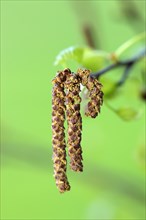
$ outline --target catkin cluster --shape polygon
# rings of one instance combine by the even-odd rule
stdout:
[[[67,177],[66,173],[67,167],[66,153],[65,130],[64,125],[65,119],[65,115],[67,120],[67,132],[68,136],[67,137],[68,153],[70,160],[70,168],[74,171],[79,172],[83,171],[81,142],[82,120],[80,112],[80,108],[81,98],[79,94],[80,92],[80,84],[84,85],[89,90],[89,94],[90,100],[88,103],[87,110],[85,114],[93,118],[97,116],[100,111],[100,107],[103,101],[103,93],[101,90],[102,85],[98,80],[90,76],[90,70],[85,70],[79,69],[76,74],[71,72],[70,69],[65,69],[64,71],[58,72],[57,76],[52,81],[54,85],[52,95],[52,128],[53,136],[52,140],[53,146],[53,153],[54,175],[57,186],[60,192],[70,191],[70,186]]]

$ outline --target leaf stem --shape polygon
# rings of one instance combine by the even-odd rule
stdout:
[[[139,41],[145,38],[145,33],[142,33],[129,40],[119,47],[115,52],[115,55],[118,59],[120,55],[124,52],[130,47]]]

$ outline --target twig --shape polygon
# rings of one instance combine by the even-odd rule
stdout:
[[[143,48],[141,51],[130,59],[122,61],[117,61],[116,63],[112,64],[105,68],[104,68],[96,73],[93,73],[90,75],[98,79],[99,77],[109,71],[122,66],[126,66],[126,69],[124,74],[123,77],[124,78],[126,77],[127,79],[127,76],[129,72],[129,71],[133,65],[146,55],[146,48]]]
[[[127,79],[131,69],[133,67],[134,63],[130,63],[132,64],[127,65],[123,74],[121,78],[117,83],[117,86],[119,86],[123,85],[126,80]]]

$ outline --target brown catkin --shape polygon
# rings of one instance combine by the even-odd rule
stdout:
[[[94,118],[100,113],[100,108],[103,102],[103,92],[101,90],[102,84],[95,78],[91,76],[90,77],[90,72],[91,71],[87,70],[78,69],[77,74],[80,78],[82,85],[87,87],[86,88],[88,89],[89,93],[90,101],[88,102],[87,109],[85,113],[86,115],[91,117]]]
[[[53,146],[53,159],[54,171],[54,175],[56,182],[56,184],[58,188],[61,193],[70,190],[70,186],[69,183],[67,179],[66,172],[67,163],[66,158],[66,151],[65,134],[64,130],[65,112],[65,97],[64,86],[64,82],[66,78],[64,74],[64,72],[59,72],[52,82],[53,82],[54,86],[53,85],[52,100],[52,128],[53,136],[52,140]]]
[[[88,116],[95,118],[98,114],[100,112],[100,108],[103,102],[103,93],[101,90],[102,84],[95,78],[90,75],[90,70],[85,70],[79,69],[76,74],[72,73],[69,68],[64,70],[65,71],[58,72],[57,76],[52,81],[54,85],[52,95],[52,128],[53,136],[52,140],[53,146],[53,155],[54,175],[56,182],[56,184],[60,192],[70,191],[70,186],[67,177],[66,173],[67,167],[66,153],[65,132],[64,124],[65,120],[65,111],[66,111],[68,130],[68,142],[67,140],[68,148],[68,152],[70,159],[70,168],[74,171],[83,171],[81,141],[82,124],[82,120],[80,112],[80,106],[81,98],[79,94],[80,92],[80,83],[88,89],[89,93],[90,101],[88,102],[87,109],[85,113]]]
[[[66,90],[66,97],[65,101],[66,105],[66,110],[68,129],[68,152],[70,159],[70,168],[74,171],[80,172],[83,171],[83,167],[82,160],[83,160],[82,155],[82,151],[80,143],[82,141],[81,140],[82,120],[80,112],[80,105],[81,99],[79,95],[80,91],[80,81],[79,77],[75,74],[71,73],[72,72],[68,69],[65,70],[66,76],[65,88]]]

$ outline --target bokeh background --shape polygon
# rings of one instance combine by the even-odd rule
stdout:
[[[82,142],[84,162],[84,173],[74,173],[68,169],[68,175],[71,186],[71,191],[61,195],[56,188],[53,176],[51,135],[51,94],[52,86],[51,81],[57,70],[61,70],[61,66],[56,67],[53,65],[56,55],[63,49],[75,45],[90,45],[108,52],[112,52],[123,43],[135,35],[144,31],[145,19],[145,1],[141,0],[122,1],[118,0],[74,1],[44,1],[38,0],[26,1],[1,0],[1,7],[1,101],[1,129],[2,138],[1,153],[1,219],[78,219],[120,220],[119,219],[131,220],[145,219],[145,175],[143,163],[145,140],[145,126],[144,122],[145,114],[136,120],[125,122],[110,110],[105,104],[102,108],[102,112],[98,118],[92,119],[83,116],[83,137]],[[93,35],[94,43],[89,41],[90,30]],[[71,64],[72,70],[76,72],[77,64]],[[139,107],[139,102],[130,101]],[[136,69],[135,75],[139,73]]]

